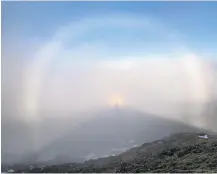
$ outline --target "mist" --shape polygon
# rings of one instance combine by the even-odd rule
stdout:
[[[96,119],[94,124],[98,125],[97,120],[104,119],[103,114],[104,110],[116,108],[136,110],[140,113],[149,113],[154,119],[184,122],[194,126],[216,130],[215,124],[217,120],[215,116],[217,95],[216,60],[205,55],[191,50],[181,38],[181,34],[157,20],[148,17],[144,17],[116,14],[110,17],[92,17],[75,22],[60,26],[51,38],[38,39],[21,36],[3,40],[2,57],[2,120],[5,127],[2,131],[3,153],[14,153],[18,151],[24,153],[41,150],[51,143],[64,136],[84,123]],[[28,133],[31,138],[30,144],[23,142],[20,132]],[[20,124],[19,128],[11,130],[6,124],[13,124]],[[92,130],[82,125],[81,131]],[[20,127],[29,131],[20,130]],[[160,26],[161,30],[155,30]],[[151,138],[156,139],[157,135]],[[148,137],[147,141],[152,140]],[[25,129],[22,124],[26,125]],[[111,115],[115,118],[112,112]]]

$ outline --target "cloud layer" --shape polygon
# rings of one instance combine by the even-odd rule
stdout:
[[[213,68],[213,63],[205,60],[205,58],[193,52],[187,47],[182,39],[181,34],[161,22],[154,19],[124,14],[124,15],[115,14],[109,17],[93,17],[86,19],[61,27],[51,38],[39,43],[29,45],[35,49],[29,50],[28,42],[25,40],[22,44],[25,49],[19,49],[18,45],[5,46],[3,57],[3,92],[5,107],[13,110],[29,119],[40,119],[40,112],[77,112],[89,110],[94,110],[103,107],[107,107],[111,105],[111,100],[115,95],[120,97],[113,100],[122,100],[123,105],[147,111],[157,111],[161,115],[167,115],[168,106],[171,110],[174,103],[201,103],[208,102],[215,99],[214,89],[216,84],[215,77],[216,68]],[[12,91],[14,94],[14,98],[9,99]],[[9,55],[10,50],[15,50],[13,54]]]

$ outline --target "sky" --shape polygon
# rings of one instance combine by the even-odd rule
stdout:
[[[217,2],[51,2],[3,2],[3,38],[16,32],[27,37],[50,37],[58,28],[60,26],[75,22],[83,18],[102,15],[106,17],[115,13],[135,14],[141,17],[149,16],[158,20],[176,30],[178,30],[190,47],[198,51],[202,48],[206,47],[207,51],[212,50],[216,47],[217,33],[216,35],[217,25],[216,19],[217,15],[216,9],[217,7]]]
[[[217,2],[211,2],[8,2],[4,1],[2,5],[2,55],[4,111],[10,115],[12,111],[9,107],[13,106],[13,112],[33,118],[39,117],[41,110],[52,112],[80,111],[92,108],[116,104],[148,109],[153,112],[157,107],[160,112],[166,108],[162,103],[179,102],[206,102],[213,99],[216,82],[214,75],[216,71],[213,65],[217,58]]]

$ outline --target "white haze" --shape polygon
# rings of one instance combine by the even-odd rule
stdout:
[[[111,43],[96,41],[85,42],[79,45],[64,44],[81,36],[92,27],[98,27],[98,25],[118,25],[124,28],[129,27],[128,25],[138,25],[139,20],[135,20],[131,19],[125,20],[119,16],[116,20],[107,19],[85,20],[72,25],[62,27],[56,32],[52,38],[45,41],[31,42],[24,41],[18,42],[13,42],[18,38],[14,38],[3,45],[2,64],[2,114],[3,118],[10,117],[27,120],[29,125],[33,125],[37,127],[37,121],[46,118],[51,118],[57,117],[61,119],[72,118],[75,120],[88,120],[93,114],[89,114],[104,108],[111,107],[116,101],[111,102],[110,98],[117,96],[122,100],[121,107],[128,107],[176,120],[184,120],[187,114],[192,125],[203,126],[204,114],[204,104],[211,102],[215,102],[217,96],[216,89],[217,85],[216,80],[216,62],[191,51],[184,45],[176,42],[173,48],[166,48],[171,50],[172,54],[167,52],[161,53],[155,52],[147,54],[143,52],[128,52],[128,48],[123,50],[116,48],[111,48]],[[149,20],[145,22],[145,26],[136,26],[145,28],[147,25],[152,28],[160,25]],[[170,37],[171,30],[164,28],[165,37]],[[61,135],[63,130],[54,129],[55,134]],[[135,42],[136,47],[143,47]],[[52,137],[51,141],[56,137]]]

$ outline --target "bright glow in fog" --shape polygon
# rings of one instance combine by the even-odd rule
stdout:
[[[76,24],[63,27],[55,34],[51,40],[41,46],[37,53],[32,55],[32,60],[28,66],[27,70],[24,74],[26,83],[23,89],[22,106],[25,111],[27,118],[39,119],[40,111],[44,109],[53,112],[76,112],[104,107],[111,105],[124,105],[151,112],[157,112],[161,115],[170,115],[167,111],[171,103],[186,103],[184,102],[203,103],[209,101],[210,97],[208,88],[210,85],[207,81],[207,76],[212,76],[205,67],[209,64],[203,61],[199,55],[194,54],[187,49],[181,49],[186,47],[171,35],[179,38],[178,34],[151,19],[127,18],[123,16],[114,17],[112,18],[100,18],[84,20]],[[125,40],[121,41],[119,37],[114,33],[109,33],[109,29],[124,30],[126,26],[132,30],[131,35],[136,28],[142,34],[153,36],[153,40],[160,43],[173,43],[168,46],[161,45],[164,49],[156,47],[154,51],[145,52],[148,44],[145,40],[137,43],[135,38],[139,37],[135,33],[129,37],[129,44]],[[94,41],[89,41],[85,34],[91,30],[96,37]],[[102,27],[105,32],[102,38],[98,37],[96,33],[101,30]],[[110,46],[117,41],[119,42],[119,47]],[[155,30],[157,26],[162,28],[163,33]],[[82,38],[77,45],[78,37]]]
[[[115,107],[116,106],[120,107],[124,106],[124,100],[122,96],[116,94],[112,95],[109,99],[109,103],[111,107]]]

